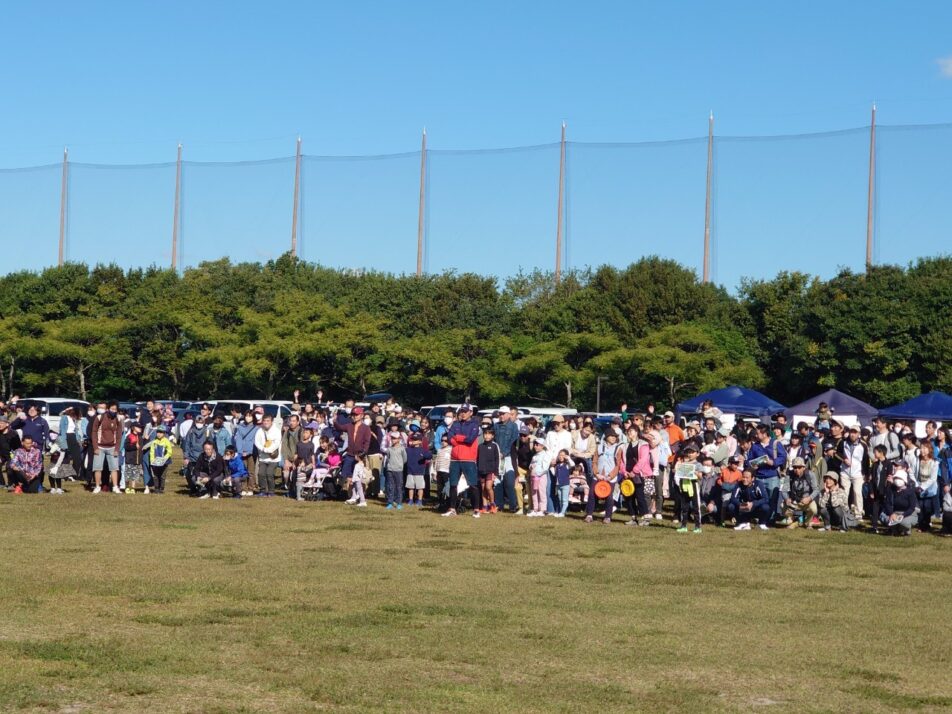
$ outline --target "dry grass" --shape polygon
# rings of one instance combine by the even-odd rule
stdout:
[[[180,496],[92,496],[75,488],[64,497],[0,495],[0,512],[6,543],[1,555],[0,710],[60,712],[295,712],[315,710],[456,711],[846,711],[948,711],[952,704],[945,631],[951,615],[952,541],[930,536],[906,539],[783,531],[739,533],[706,529],[703,535],[675,535],[668,522],[645,529],[509,517],[441,519],[429,512],[386,513],[378,504],[361,512],[336,503],[294,503],[283,498],[199,501]]]

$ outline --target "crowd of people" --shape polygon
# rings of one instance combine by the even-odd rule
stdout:
[[[428,506],[449,518],[468,511],[476,518],[497,513],[562,518],[577,510],[584,522],[612,523],[616,508],[627,513],[626,526],[644,527],[663,519],[667,501],[678,532],[701,533],[704,523],[744,530],[778,527],[844,531],[858,528],[904,536],[916,529],[952,534],[952,434],[940,424],[928,422],[924,438],[917,438],[912,424],[874,419],[871,428],[843,421],[822,404],[813,420],[790,425],[781,412],[765,423],[729,419],[708,402],[694,419],[680,420],[670,411],[658,415],[652,405],[637,413],[626,408],[604,425],[591,416],[554,416],[546,422],[506,406],[478,414],[466,403],[433,419],[390,401],[362,407],[349,400],[339,404],[299,401],[297,391],[291,415],[282,420],[259,406],[245,412],[220,413],[210,403],[180,418],[151,400],[133,419],[114,402],[93,404],[84,412],[66,408],[54,429],[34,405],[20,410],[16,400],[0,405],[0,470],[9,492],[64,494],[69,481],[83,485],[93,492],[164,494],[175,449],[181,449],[182,491],[201,499],[286,496],[300,500],[337,499],[356,507],[366,507],[368,498],[380,498],[389,511]]]

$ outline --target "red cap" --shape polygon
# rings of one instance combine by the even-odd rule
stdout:
[[[361,415],[365,412],[363,408],[358,406],[359,407],[355,407],[352,411],[352,415]]]

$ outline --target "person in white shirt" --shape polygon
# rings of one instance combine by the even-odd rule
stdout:
[[[275,496],[275,474],[281,471],[281,428],[276,424],[270,415],[265,414],[262,418],[260,427],[255,436],[255,446],[258,452],[258,472],[259,496]]]
[[[850,427],[848,437],[843,444],[843,455],[839,481],[842,488],[853,501],[852,509],[858,520],[863,517],[863,499],[862,490],[864,481],[863,466],[863,461],[866,454],[866,448],[860,439],[860,427],[857,423]]]

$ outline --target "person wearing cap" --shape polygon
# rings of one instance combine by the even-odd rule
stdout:
[[[563,415],[557,413],[550,421],[551,428],[545,436],[546,450],[552,459],[563,449],[571,453],[572,437],[570,430],[565,429],[565,419]],[[557,511],[556,504],[558,496],[555,482],[547,476],[544,478],[547,496],[547,514],[553,514]]]
[[[907,472],[903,469],[898,469],[893,475],[891,485],[887,490],[882,516],[888,532],[893,535],[904,536],[909,536],[917,518],[916,514],[919,504],[915,489],[909,486]]]
[[[840,484],[852,502],[852,511],[857,520],[862,519],[864,511],[863,502],[863,486],[865,479],[865,474],[868,470],[868,455],[866,447],[860,439],[860,428],[858,424],[853,424],[848,431],[848,436],[841,445],[842,457],[840,476]]]
[[[819,487],[816,476],[812,471],[808,470],[805,460],[798,456],[792,460],[791,467],[789,488],[784,498],[784,517],[791,519],[787,527],[794,528],[801,524],[807,528],[811,527],[813,520],[818,514],[817,500],[820,494]]]
[[[501,406],[498,410],[498,423],[494,426],[495,436],[495,442],[498,446],[503,456],[499,481],[495,488],[495,501],[502,506],[507,507],[511,513],[515,513],[522,507],[517,501],[515,488],[516,474],[516,461],[513,451],[519,440],[519,428],[515,420],[514,411],[507,406]]]
[[[151,478],[152,487],[157,495],[165,492],[165,473],[171,461],[173,444],[167,437],[167,428],[163,425],[159,425],[148,445],[148,466]],[[148,485],[143,492],[149,493]]]
[[[748,463],[755,462],[756,467],[755,477],[759,485],[763,487],[768,494],[770,505],[771,519],[775,518],[779,512],[781,475],[785,469],[787,461],[786,451],[782,444],[771,436],[771,430],[767,425],[761,424],[757,427],[757,441],[752,444],[748,455],[749,459]]]
[[[604,434],[604,442],[600,445],[595,477],[589,495],[586,511],[585,523],[593,523],[593,517],[598,498],[595,486],[599,481],[607,481],[611,486],[613,491],[618,478],[620,450],[618,433],[610,429]],[[605,512],[603,523],[610,524],[614,506],[614,497],[612,492],[605,500]]]
[[[481,493],[479,487],[476,461],[480,432],[478,423],[472,419],[472,407],[467,403],[459,406],[457,418],[447,431],[452,448],[449,481],[451,500],[451,507],[443,516],[453,516],[457,515],[458,495],[458,486],[461,476],[466,480],[474,518],[479,518],[482,505]]]
[[[674,479],[676,509],[679,519],[678,533],[688,533],[688,521],[694,521],[694,533],[701,533],[700,470],[700,465],[697,461],[698,448],[689,440],[682,443],[674,468]]]
[[[735,455],[728,458],[728,464],[720,469],[720,474],[717,480],[715,491],[715,499],[719,499],[720,504],[717,513],[718,525],[723,525],[728,513],[728,508],[734,491],[742,481],[741,457]]]
[[[823,522],[822,531],[830,531],[835,528],[845,533],[855,523],[849,510],[847,494],[840,485],[838,474],[830,470],[824,477],[824,485],[817,502],[819,514]]]
[[[547,453],[545,440],[539,437],[532,437],[533,456],[529,468],[529,477],[531,509],[527,515],[529,517],[541,517],[545,516],[547,497],[545,485],[548,478],[548,471],[552,461],[551,455]]]
[[[706,452],[712,457],[715,465],[719,469],[726,466],[729,458],[736,449],[736,442],[731,435],[729,427],[723,426],[715,431],[713,444],[705,447]]]

